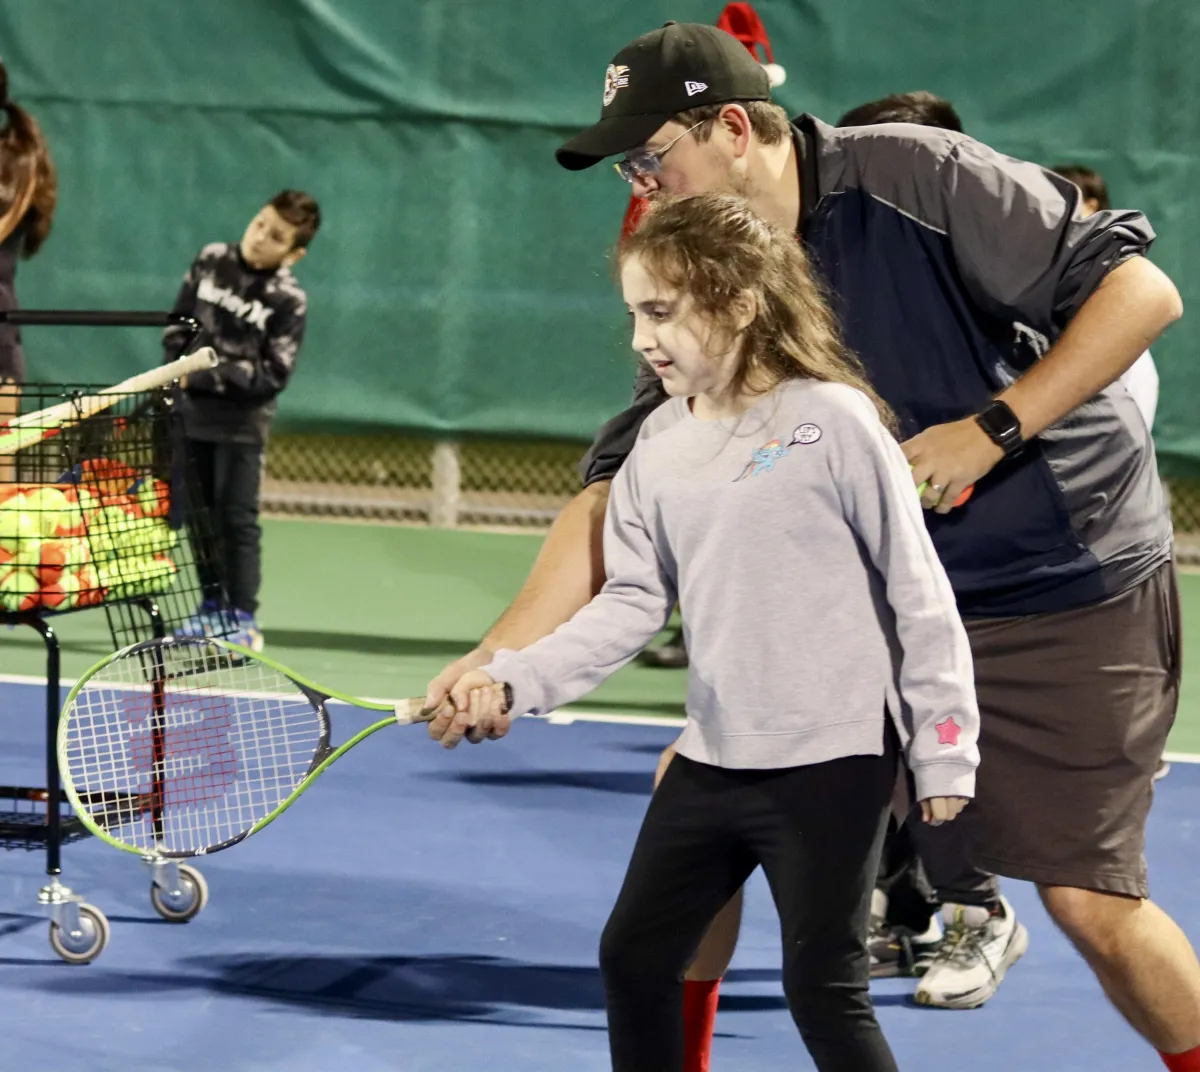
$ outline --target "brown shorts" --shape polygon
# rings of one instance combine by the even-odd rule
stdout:
[[[1084,888],[1137,897],[1148,897],[1144,851],[1146,822],[1153,796],[1153,778],[1175,717],[1181,669],[1180,606],[1174,566],[1168,563],[1143,583],[1099,604],[1059,613],[965,622],[973,653],[981,721],[980,754],[976,799],[964,814],[975,850],[973,863],[1003,876],[1045,884]]]

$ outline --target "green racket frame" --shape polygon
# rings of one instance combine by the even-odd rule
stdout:
[[[200,638],[181,640],[167,638],[130,645],[108,656],[87,670],[73,686],[67,696],[59,719],[56,746],[64,793],[74,811],[89,832],[111,846],[147,859],[180,859],[206,855],[233,846],[265,828],[291,807],[328,767],[348,751],[370,736],[387,727],[431,721],[437,711],[425,710],[423,699],[408,699],[391,704],[368,701],[315,683],[276,661],[237,644],[214,638]],[[196,851],[151,851],[124,843],[110,834],[92,816],[71,777],[68,753],[70,715],[77,696],[100,671],[118,660],[158,648],[171,646],[218,648],[244,661],[261,664],[295,683],[319,712],[322,722],[322,738],[309,771],[286,798],[270,812],[242,834],[221,844]],[[329,700],[335,700],[364,710],[388,712],[388,716],[361,730],[336,748],[329,745],[330,721],[324,703]]]

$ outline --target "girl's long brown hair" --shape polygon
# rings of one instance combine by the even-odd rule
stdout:
[[[7,72],[0,62],[0,109],[4,123],[0,131],[0,241],[4,240],[27,218],[28,222],[22,241],[22,253],[28,257],[37,252],[49,233],[57,203],[57,174],[44,137],[36,121],[22,108],[9,98]]]
[[[644,217],[636,230],[622,238],[617,251],[617,268],[629,257],[637,254],[650,274],[661,283],[689,297],[722,346],[740,338],[739,363],[731,387],[736,390],[766,391],[785,379],[802,378],[849,385],[864,393],[874,404],[884,425],[894,433],[898,428],[895,415],[870,384],[860,363],[845,344],[835,317],[812,273],[800,242],[792,235],[756,215],[742,198],[726,195],[705,194],[658,202]],[[748,326],[738,332],[739,303],[746,294],[753,298],[756,312]]]

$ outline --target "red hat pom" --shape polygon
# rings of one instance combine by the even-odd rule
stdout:
[[[775,63],[768,36],[760,18],[749,2],[733,2],[726,5],[717,23],[718,28],[724,30],[742,42],[763,67],[768,76],[769,83],[773,88],[783,84],[786,79],[786,72],[783,67]],[[762,58],[757,51],[758,47],[762,49]]]

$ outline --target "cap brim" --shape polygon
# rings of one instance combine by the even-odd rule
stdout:
[[[672,114],[611,116],[602,119],[561,146],[555,153],[557,162],[566,169],[577,171],[591,167],[605,158],[621,154],[644,145],[653,134],[672,118]]]

